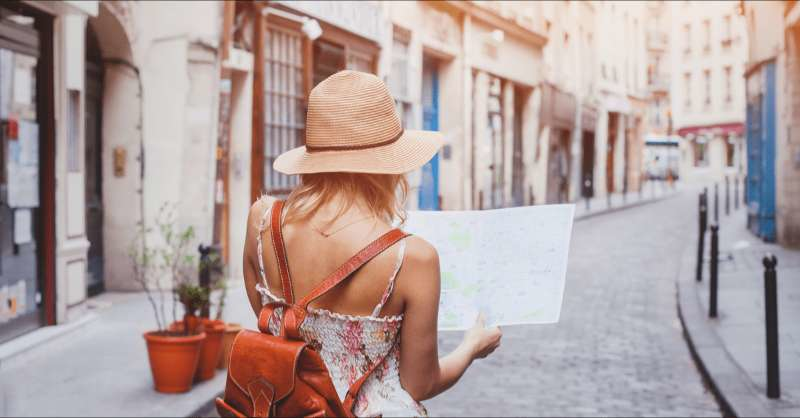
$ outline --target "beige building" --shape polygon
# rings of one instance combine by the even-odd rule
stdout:
[[[437,158],[438,176],[432,176],[427,167],[411,176],[412,192],[410,208],[472,209],[519,205],[531,201],[535,175],[528,157],[533,154],[538,122],[538,110],[534,92],[541,80],[541,52],[546,40],[543,35],[540,5],[534,2],[449,2],[386,2],[381,5],[391,30],[385,34],[379,75],[386,79],[398,101],[397,106],[405,125],[426,129],[439,129],[445,136],[446,144]]]
[[[592,196],[604,196],[610,193],[625,193],[639,190],[642,173],[644,123],[647,111],[647,92],[646,79],[647,57],[645,45],[646,2],[597,2],[595,27],[605,29],[597,31],[597,82],[594,94],[598,112],[595,142],[594,180],[592,187]]]
[[[745,75],[746,97],[748,109],[747,135],[748,159],[754,163],[748,170],[748,188],[753,190],[748,194],[749,212],[749,224],[754,233],[768,240],[775,240],[783,245],[800,246],[800,4],[795,1],[771,1],[755,2],[747,1],[744,5],[748,43]]]
[[[670,96],[674,132],[682,137],[681,152],[682,163],[680,170],[682,178],[689,180],[721,180],[724,176],[742,175],[745,169],[744,146],[745,93],[742,81],[747,48],[747,40],[744,23],[738,11],[738,2],[695,2],[670,2],[672,20],[671,25],[671,82]]]
[[[137,290],[128,254],[139,221],[149,224],[163,203],[176,204],[178,226],[195,226],[199,243],[211,241],[215,104],[218,96],[218,52],[220,3],[187,4],[182,2],[49,2],[29,1],[0,4],[0,40],[0,113],[8,138],[21,148],[18,160],[8,161],[13,183],[8,209],[17,220],[15,235],[20,255],[2,261],[6,268],[0,284],[0,306],[13,308],[0,310],[0,334],[5,327],[15,333],[40,325],[66,322],[80,314],[87,296],[104,289]],[[40,153],[28,152],[38,143]],[[37,177],[43,181],[40,189],[35,188]],[[190,12],[193,19],[181,19]]]

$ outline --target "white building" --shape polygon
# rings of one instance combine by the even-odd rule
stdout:
[[[672,20],[670,44],[671,48],[671,104],[674,131],[684,139],[681,148],[681,177],[689,180],[696,179],[719,180],[728,175],[743,175],[745,166],[743,133],[745,114],[745,94],[743,80],[747,46],[744,22],[739,13],[737,2],[709,2],[688,1],[670,3]]]

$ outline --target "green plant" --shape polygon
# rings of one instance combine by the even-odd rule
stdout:
[[[189,253],[189,248],[195,237],[194,228],[190,226],[182,229],[177,226],[175,205],[166,202],[160,208],[154,220],[155,228],[148,228],[143,221],[139,223],[136,237],[130,248],[129,254],[133,264],[134,278],[143,288],[154,311],[159,333],[181,332],[183,335],[192,333],[186,317],[196,315],[197,310],[208,304],[208,293],[194,282],[195,257]],[[168,276],[171,285],[172,301],[172,322],[178,321],[177,310],[178,303],[182,304],[185,310],[183,331],[169,331],[167,322],[165,292],[160,279]],[[149,238],[155,238],[156,244],[147,244],[153,240]],[[155,232],[156,236],[150,237]]]

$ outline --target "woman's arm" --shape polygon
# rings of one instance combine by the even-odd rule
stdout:
[[[456,383],[474,359],[486,357],[499,346],[502,335],[498,327],[485,328],[482,316],[471,329],[466,332],[463,341],[453,352],[442,358],[438,359],[437,332],[437,324],[440,290],[440,275],[438,255],[432,246],[420,238],[410,237],[403,266],[397,279],[398,292],[404,297],[405,305],[403,326],[401,330],[400,365],[400,379],[403,386],[415,400],[420,401],[433,397],[446,390]]]
[[[258,253],[257,242],[261,220],[264,215],[269,209],[274,199],[265,196],[254,203],[251,207],[248,215],[246,235],[243,256],[243,273],[246,292],[253,311],[258,316],[262,307],[262,299],[255,286],[262,281],[259,270],[259,262],[258,257],[264,257]]]

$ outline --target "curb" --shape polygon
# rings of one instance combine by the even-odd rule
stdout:
[[[699,285],[693,274],[693,256],[696,245],[688,245],[681,259],[681,263],[676,285],[678,314],[683,330],[683,334],[694,361],[704,380],[717,400],[724,416],[738,417],[749,416],[767,417],[774,416],[774,412],[769,410],[746,373],[732,357],[711,325],[717,321],[706,318],[697,289]]]

